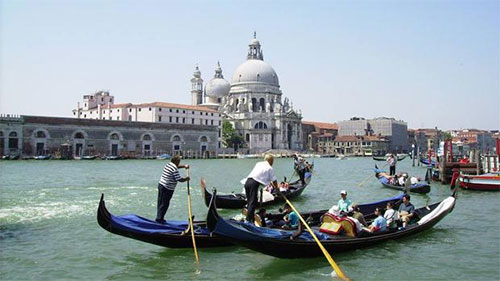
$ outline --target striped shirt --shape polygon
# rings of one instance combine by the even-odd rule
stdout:
[[[177,167],[174,163],[170,162],[171,163],[166,164],[162,173],[159,183],[161,185],[167,189],[174,190],[176,186],[178,181],[182,179],[180,175],[179,171]]]

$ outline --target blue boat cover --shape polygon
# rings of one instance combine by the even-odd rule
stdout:
[[[236,225],[246,230],[263,238],[281,239],[285,240],[289,240],[295,231],[291,230],[283,230],[272,228],[258,227],[254,225],[247,222],[242,222],[231,220],[227,223],[233,224],[233,228]],[[310,233],[306,229],[302,234],[295,238],[294,240],[310,241],[314,241],[314,239]],[[329,240],[332,238],[327,235],[316,230],[312,230],[319,240]]]
[[[164,224],[141,217],[133,214],[128,214],[130,215],[116,216],[111,215],[111,224],[113,228],[116,228],[131,232],[147,234],[180,234],[188,228],[188,221],[169,221]],[[205,227],[194,226],[195,234],[202,235],[209,235],[210,231]]]

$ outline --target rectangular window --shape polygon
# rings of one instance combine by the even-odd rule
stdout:
[[[169,120],[170,124],[172,121],[172,117],[170,115]]]
[[[117,120],[120,120],[119,116],[117,116]]]
[[[131,110],[133,109],[129,108],[129,112],[131,112]]]
[[[209,119],[205,120],[205,125],[208,125],[208,120]]]
[[[179,110],[177,108],[176,113],[179,113]]]
[[[205,115],[208,116],[208,112],[206,112]]]
[[[112,110],[110,110],[110,113],[112,113]]]
[[[214,123],[212,119],[211,121],[211,125],[214,125]]]
[[[219,119],[218,125],[221,126],[221,121]]]
[[[183,110],[183,113],[185,113],[185,110]]]
[[[195,113],[193,110],[192,112],[193,116]]]
[[[190,119],[192,120],[192,124],[195,124],[195,119],[194,118]]]
[[[84,118],[86,118],[86,114],[84,114]]]
[[[159,109],[160,113],[162,110],[161,106]]]
[[[211,113],[211,116],[213,116],[213,113]]]
[[[141,111],[141,108],[139,108],[138,111]]]
[[[202,111],[201,113],[200,111],[200,115],[203,115]]]
[[[185,118],[183,118],[182,121],[182,123],[185,123]]]
[[[149,111],[153,110],[151,109],[153,108],[149,107]]]
[[[161,122],[162,120],[162,116],[158,116],[158,121]]]
[[[176,117],[176,123],[179,123],[179,117]]]
[[[172,112],[172,109],[170,107],[169,112]]]

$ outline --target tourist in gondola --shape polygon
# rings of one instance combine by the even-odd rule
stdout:
[[[402,227],[405,228],[414,216],[415,209],[414,205],[410,202],[410,195],[406,194],[403,197],[403,201],[399,208],[398,213],[399,218],[402,222]]]
[[[177,155],[171,158],[171,162],[165,165],[158,186],[158,198],[157,211],[156,222],[161,223],[166,223],[164,217],[169,207],[169,204],[175,189],[177,182],[184,182],[189,180],[191,178],[187,177],[182,178],[179,173],[178,169],[181,168],[189,169],[189,165],[180,165],[181,157]]]
[[[352,217],[358,221],[364,226],[366,227],[367,225],[366,220],[365,222],[364,216],[361,212],[359,207],[357,203],[354,203],[352,206],[353,210],[353,214]]]
[[[374,214],[377,216],[376,218],[370,226],[369,229],[370,232],[381,232],[386,230],[387,228],[387,223],[386,219],[382,216],[382,209],[377,207],[375,210]]]
[[[291,209],[290,205],[286,204],[284,208],[284,213],[286,214],[283,218],[283,219],[285,223],[282,227],[282,228],[287,229],[296,229],[298,226],[299,222],[299,218],[297,214]]]
[[[394,228],[397,226],[396,221],[398,217],[398,213],[393,209],[393,203],[389,202],[388,201],[386,208],[386,210],[384,214],[384,218],[385,218],[387,222],[387,226],[390,228]]]
[[[272,166],[274,162],[274,157],[270,154],[266,154],[264,161],[256,163],[253,169],[247,177],[241,181],[244,185],[247,202],[247,216],[246,220],[251,223],[255,222],[254,221],[254,217],[257,201],[257,196],[258,190],[260,185],[266,186],[272,184],[273,188],[278,189],[277,179],[274,172]]]
[[[396,160],[393,154],[390,154],[389,158],[387,160],[388,164],[389,162],[390,172],[390,176],[395,175],[396,167]]]

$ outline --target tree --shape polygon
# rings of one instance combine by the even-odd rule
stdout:
[[[222,141],[224,146],[227,147],[233,147],[237,152],[237,148],[242,144],[243,144],[243,138],[236,131],[233,126],[229,121],[225,120],[224,119],[222,126]]]

